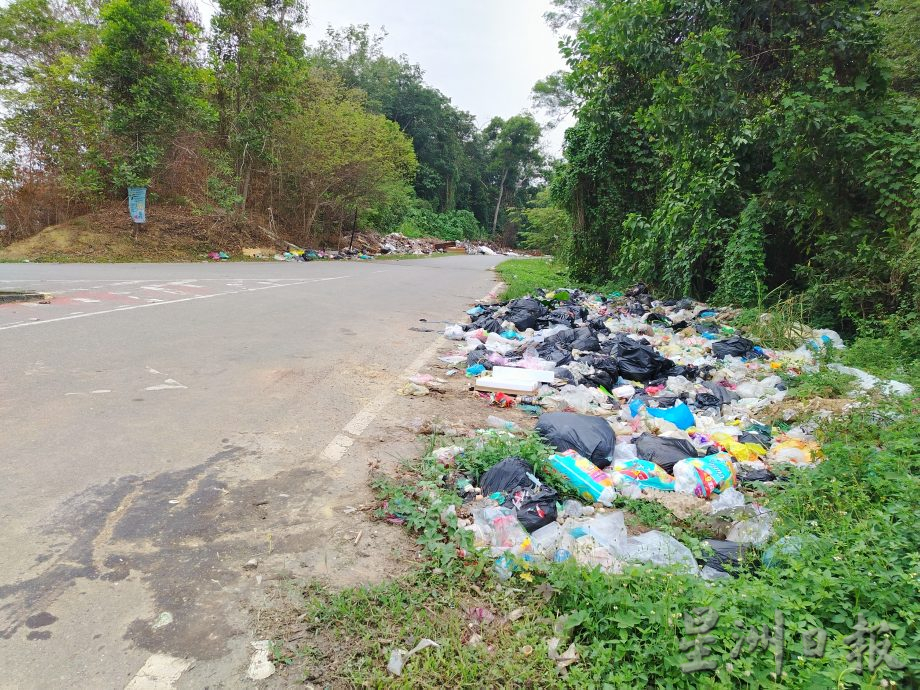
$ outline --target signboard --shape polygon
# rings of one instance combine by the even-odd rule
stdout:
[[[145,223],[146,217],[146,187],[128,187],[128,194],[129,211],[134,223]]]

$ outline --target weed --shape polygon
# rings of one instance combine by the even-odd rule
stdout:
[[[539,461],[548,450],[533,436],[515,440],[496,432],[470,442],[454,468],[444,468],[431,455],[412,465],[407,484],[379,482],[377,488],[388,501],[385,512],[399,512],[432,559],[428,567],[413,576],[375,587],[332,592],[308,587],[302,613],[312,637],[302,649],[280,646],[277,655],[284,663],[304,669],[304,679],[359,686],[392,684],[384,669],[390,649],[411,647],[422,637],[432,638],[441,646],[421,653],[407,664],[399,683],[414,687],[490,687],[494,686],[728,688],[870,688],[889,680],[907,688],[920,672],[920,601],[916,596],[920,546],[917,499],[920,489],[920,416],[915,401],[897,400],[825,423],[818,432],[828,459],[813,469],[790,470],[788,480],[770,487],[763,501],[776,513],[775,530],[782,541],[768,547],[769,557],[753,552],[755,567],[714,583],[660,568],[630,567],[619,576],[566,563],[540,566],[527,573],[533,581],[496,582],[489,574],[489,559],[463,553],[455,519],[441,517],[445,506],[460,504],[452,483],[460,473],[472,477],[508,454],[525,457],[548,482]],[[847,638],[861,612],[871,625],[888,622],[891,665],[856,675]],[[702,520],[680,521],[659,504],[620,498],[617,504],[643,523],[677,535],[702,555],[697,539],[706,535]],[[688,674],[680,667],[688,661],[685,617],[702,606],[719,615],[706,645],[717,667],[708,673]],[[778,611],[784,617],[783,676],[776,678],[774,650],[745,646],[745,635],[774,627]],[[548,654],[547,639],[560,637],[562,650],[574,642],[579,660],[561,676]],[[471,620],[471,606],[500,615],[520,607],[526,612],[520,619],[489,626]],[[828,634],[822,658],[807,657],[802,636],[815,629]]]
[[[774,349],[792,350],[798,347],[811,335],[812,329],[806,325],[805,301],[802,295],[796,294],[780,300],[780,287],[765,295],[758,291],[757,317],[752,319],[751,311],[742,312],[743,320],[749,321],[745,328],[748,335],[763,346]]]
[[[788,396],[799,399],[809,399],[814,397],[831,398],[838,398],[845,397],[852,391],[855,377],[824,368],[820,368],[817,372],[806,372],[796,376],[785,377],[788,387]]]

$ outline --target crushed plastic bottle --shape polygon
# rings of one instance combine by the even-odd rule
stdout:
[[[492,428],[499,429],[513,433],[520,432],[521,428],[515,423],[511,421],[504,420],[491,414],[487,419],[487,424]]]

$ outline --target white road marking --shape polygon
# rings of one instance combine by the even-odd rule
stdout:
[[[369,402],[344,425],[341,433],[337,434],[321,452],[321,458],[332,463],[339,462],[346,454],[357,438],[362,435],[383,409],[387,407],[396,396],[396,392],[389,381],[382,392]],[[446,346],[449,342],[442,336],[438,338],[404,369],[399,378],[408,378],[424,367],[434,356],[440,348]],[[503,287],[504,283],[499,283],[480,301],[487,301],[494,298]]]
[[[183,672],[192,666],[194,660],[182,659],[163,654],[153,654],[146,661],[144,665],[126,686],[124,690],[169,690],[173,688]]]
[[[4,330],[50,323],[111,313],[118,311],[132,310],[163,305],[209,299],[226,295],[239,294],[241,291],[228,291],[204,295],[197,295],[171,300],[134,305],[85,313],[73,314],[66,316],[30,322],[4,325],[0,326],[0,330]],[[353,277],[359,274],[352,274],[318,279],[279,283],[250,289],[249,291],[257,291],[339,280]]]
[[[93,394],[103,394],[110,393],[113,391],[109,389],[97,389],[99,390],[94,390],[90,392]]]
[[[146,391],[154,391],[174,389],[187,389],[187,387],[173,379],[169,378],[164,381],[164,383],[159,385],[151,386],[145,388]]]
[[[100,301],[101,300],[86,298],[73,298],[75,302],[76,301],[86,303],[99,303]]]

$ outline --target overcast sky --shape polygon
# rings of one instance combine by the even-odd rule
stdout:
[[[373,30],[384,26],[388,35],[383,47],[386,53],[395,56],[406,54],[410,61],[420,64],[425,71],[427,82],[447,95],[456,106],[475,115],[481,127],[495,114],[506,118],[531,108],[530,91],[535,81],[565,66],[557,51],[557,39],[543,21],[543,15],[550,7],[549,0],[333,0],[311,0],[309,4],[310,26],[307,32],[311,45],[324,36],[327,26],[341,27],[351,24],[369,24]],[[547,152],[559,155],[564,124],[545,136]],[[208,15],[212,0],[202,0],[204,14]]]

